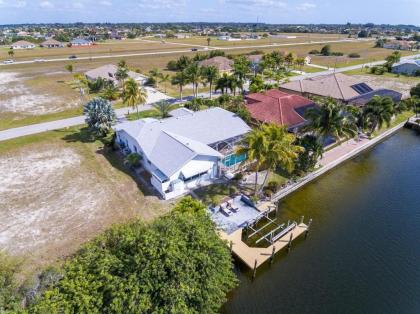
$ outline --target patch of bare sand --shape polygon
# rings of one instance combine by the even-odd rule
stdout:
[[[0,156],[0,248],[15,256],[24,256],[26,264],[33,263],[30,268],[50,263],[77,250],[82,244],[113,224],[139,217],[152,216],[157,204],[154,198],[146,198],[139,192],[135,183],[131,180],[115,179],[116,170],[111,167],[104,157],[100,155],[99,169],[108,173],[103,177],[95,171],[85,166],[86,160],[76,149],[53,144],[35,147],[31,146]],[[106,169],[100,168],[102,163]],[[112,180],[106,177],[112,175]]]
[[[48,94],[49,93],[39,93],[26,86],[25,81],[29,78],[14,72],[0,72],[0,112],[7,112],[20,113],[32,115],[37,115],[57,112],[77,106],[77,100],[71,101],[65,101],[60,97]]]
[[[401,79],[397,77],[393,78],[394,77],[388,77],[377,75],[378,76],[370,75],[354,75],[354,77],[360,79],[360,80],[371,84],[379,88],[384,88],[394,90],[402,93],[404,99],[405,98],[410,97],[410,89],[414,86],[420,82],[417,80],[411,80]]]

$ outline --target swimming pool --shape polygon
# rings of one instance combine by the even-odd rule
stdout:
[[[246,160],[247,158],[247,154],[245,153],[237,155],[238,154],[233,154],[229,155],[223,159],[223,163],[226,167],[230,167],[242,162]]]

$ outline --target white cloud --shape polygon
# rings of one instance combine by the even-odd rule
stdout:
[[[262,9],[269,7],[274,8],[283,8],[287,6],[285,2],[273,0],[225,0],[221,2],[223,2],[227,4],[239,5],[245,7],[250,7],[252,10],[254,6],[255,7]]]
[[[316,4],[307,2],[306,2],[304,3],[303,3],[297,6],[296,8],[301,11],[305,11],[316,8]]]
[[[43,8],[54,8],[54,4],[52,2],[48,1],[41,1],[39,4],[40,7]]]
[[[104,6],[112,6],[112,2],[107,0],[102,0],[104,1],[101,1],[98,3]]]
[[[154,9],[170,9],[182,7],[186,6],[186,0],[180,0],[176,1],[172,0],[156,0],[152,1],[148,0],[140,0],[139,2],[139,6],[143,8]]]
[[[21,8],[26,7],[27,3],[26,1],[19,0],[15,1],[15,0],[8,1],[4,0],[0,0],[0,7],[7,8]]]

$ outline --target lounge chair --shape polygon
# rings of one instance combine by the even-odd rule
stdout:
[[[229,208],[223,206],[223,205],[224,204],[220,205],[220,211],[228,216],[232,215],[232,213]]]

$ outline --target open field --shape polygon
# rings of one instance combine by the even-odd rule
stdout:
[[[66,58],[71,55],[75,55],[79,57],[88,57],[96,55],[108,55],[130,53],[135,53],[178,50],[181,48],[185,49],[186,45],[165,44],[158,41],[156,43],[137,40],[111,41],[99,42],[94,45],[86,47],[75,47],[53,48],[51,49],[38,47],[34,49],[20,50],[14,50],[14,54],[13,59],[17,61],[32,60],[36,58]],[[2,47],[0,50],[0,60],[9,59],[8,52],[10,47]]]
[[[55,261],[74,252],[80,245],[111,225],[138,218],[149,220],[166,211],[164,204],[154,196],[144,196],[149,194],[123,165],[121,160],[116,153],[103,149],[103,143],[90,139],[85,129],[71,128],[71,129],[54,131],[4,142],[0,147],[0,248],[15,256],[21,257],[24,261],[24,269],[29,271]]]
[[[23,64],[18,64],[2,66],[0,74],[0,88],[2,92],[0,96],[0,130],[4,129],[80,115],[82,102],[77,91],[70,88],[69,83],[72,79],[72,75],[64,70],[64,66],[70,63],[74,65],[74,73],[81,73],[99,66],[110,63],[117,63],[121,58],[111,58],[109,59],[77,60],[72,61]],[[360,41],[348,43],[335,43],[331,45],[333,51],[340,51],[346,54],[357,51],[362,57],[355,60],[347,57],[331,57],[313,56],[313,63],[326,66],[334,66],[336,62],[339,67],[348,65],[361,64],[377,60],[382,60],[393,51],[387,49],[373,48],[373,42]],[[124,58],[132,69],[136,69],[145,74],[153,68],[163,69],[163,72],[173,76],[173,72],[164,70],[168,62],[178,58],[184,54],[191,56],[197,53],[191,52],[162,55],[133,56]],[[320,50],[323,45],[311,45],[261,48],[257,49],[266,52],[277,51],[292,52],[299,56],[306,56],[310,50],[315,49]],[[172,96],[179,96],[178,87],[166,84],[167,93]],[[251,48],[247,49],[229,50],[227,54],[238,54],[247,53],[256,49]],[[183,90],[185,96],[192,95],[192,89],[187,87]],[[318,69],[305,67],[304,71],[311,72],[318,71]],[[404,56],[413,52],[402,52]],[[160,90],[164,91],[165,87],[160,85]],[[208,89],[201,87],[200,92]],[[119,40],[119,44],[128,42]]]
[[[410,88],[420,83],[420,78],[416,77],[412,77],[394,74],[392,73],[385,73],[381,75],[370,74],[367,69],[361,69],[345,72],[343,73],[345,74],[354,76],[377,87],[393,89],[402,93],[404,98],[409,97]]]

